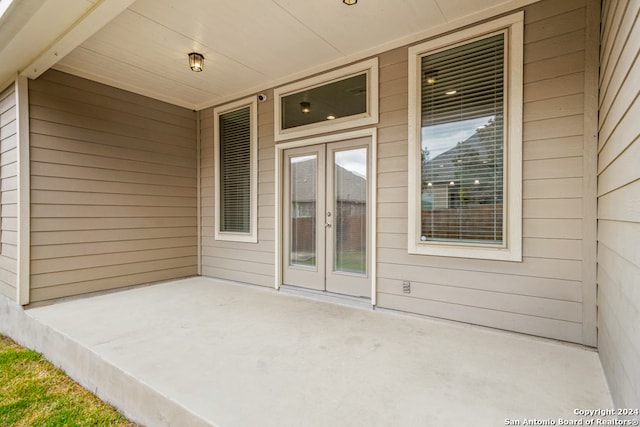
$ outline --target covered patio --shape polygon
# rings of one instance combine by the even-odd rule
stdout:
[[[202,277],[197,277],[66,300],[22,311],[12,304],[0,305],[0,317],[15,329],[10,334],[40,352],[102,398],[116,405],[131,419],[144,425],[223,426],[448,426],[452,425],[499,426],[514,420],[580,419],[574,410],[590,410],[613,407],[597,352],[587,347],[452,322],[401,315],[328,302],[257,287]]]

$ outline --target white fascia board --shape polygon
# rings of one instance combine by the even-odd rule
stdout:
[[[20,75],[32,79],[36,78],[53,66],[73,50],[115,18],[136,1],[134,0],[100,0],[69,28],[42,53],[20,72]]]

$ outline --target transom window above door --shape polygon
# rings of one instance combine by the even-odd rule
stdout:
[[[281,97],[281,126],[283,130],[348,117],[355,116],[367,113],[367,74],[365,72],[326,84]]]
[[[277,141],[307,136],[315,134],[377,123],[378,119],[378,60],[374,59],[356,64],[318,76],[278,88],[274,90],[275,106],[275,137]]]

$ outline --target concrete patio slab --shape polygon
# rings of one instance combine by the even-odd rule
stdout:
[[[270,290],[198,277],[74,300],[27,310],[20,336],[101,397],[117,405],[129,418],[146,425],[209,425],[222,427],[275,426],[508,426],[510,421],[580,419],[574,411],[613,408],[597,353],[592,349],[466,325],[358,308],[279,293]]]

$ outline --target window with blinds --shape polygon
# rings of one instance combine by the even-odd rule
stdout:
[[[522,141],[524,13],[520,11],[411,46],[408,50],[409,121],[408,126],[408,253],[416,254],[522,262]]]
[[[257,158],[256,154],[257,136],[257,126],[255,118],[257,114],[257,101],[254,96],[214,109],[215,132],[214,137],[215,199],[216,210],[215,221],[215,236],[217,240],[224,240],[250,242],[257,242],[257,182]]]
[[[420,197],[421,212],[419,238],[421,242],[436,241],[503,245],[504,231],[504,192],[505,33],[495,35],[421,57],[420,76]]]
[[[248,107],[220,115],[219,120],[220,144],[220,190],[221,194],[220,201],[220,231],[225,232],[234,232],[249,233],[251,229],[251,138],[250,129],[250,108]]]

